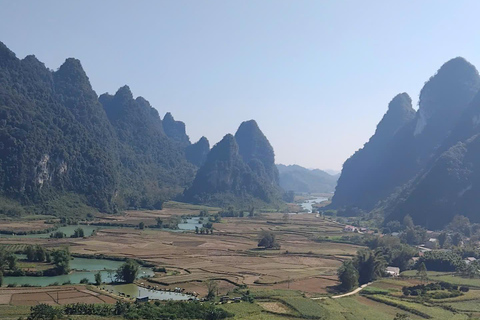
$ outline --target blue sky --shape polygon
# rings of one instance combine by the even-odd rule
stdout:
[[[274,147],[277,163],[296,164],[312,168],[340,169],[344,161],[367,141],[386,110],[388,102],[399,92],[408,92],[416,103],[422,86],[444,62],[457,56],[463,56],[476,66],[480,66],[480,44],[479,1],[281,1],[178,1],[65,0],[51,1],[0,0],[0,39],[21,58],[33,53],[51,69],[57,69],[68,56],[80,59],[97,93],[113,92],[127,83],[135,95],[144,96],[162,115],[169,110],[177,120],[185,121],[190,139],[195,142],[204,134],[213,145],[227,133],[234,133],[243,120],[255,119]]]

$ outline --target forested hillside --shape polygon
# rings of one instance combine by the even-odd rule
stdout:
[[[274,152],[269,142],[253,119],[242,123],[234,136],[228,134],[210,150],[204,163],[199,169],[191,188],[185,190],[185,198],[189,201],[197,203],[205,203],[223,206],[234,204],[242,206],[249,204],[279,204],[283,192],[278,184],[278,172],[274,162]]]
[[[123,87],[113,96],[105,94],[99,100],[78,60],[70,58],[56,71],[51,71],[33,56],[28,56],[21,60],[2,43],[0,43],[0,191],[3,204],[9,198],[37,212],[53,211],[48,202],[73,198],[105,212],[110,212],[129,207],[160,207],[162,201],[183,191],[193,178],[196,168],[185,159],[185,138],[179,142],[165,134],[158,112],[142,97],[134,99],[128,87]],[[18,214],[22,210],[12,210],[3,206],[1,210],[5,214]]]
[[[229,204],[253,202],[271,203],[279,201],[281,193],[278,183],[278,171],[274,164],[273,149],[254,120],[242,123],[235,137],[229,135],[211,151],[209,141],[204,137],[192,145],[183,122],[175,120],[171,113],[167,112],[163,120],[147,100],[141,97],[134,98],[128,86],[121,87],[114,95],[106,93],[98,97],[79,61],[70,57],[57,71],[50,70],[32,55],[20,60],[4,44],[0,44],[0,214],[13,216],[28,212],[52,214],[78,214],[80,207],[87,205],[104,212],[113,212],[129,208],[161,208],[164,201],[182,195],[187,188],[186,199],[197,202],[211,202]],[[228,200],[221,199],[223,194]]]
[[[476,195],[480,189],[480,150],[478,143],[480,108],[480,77],[475,67],[462,58],[456,58],[447,62],[425,84],[420,93],[419,106],[417,113],[411,108],[410,100],[405,94],[397,96],[390,104],[388,111],[378,126],[375,134],[366,145],[345,162],[333,200],[332,208],[355,207],[368,211],[373,209],[385,213],[386,221],[395,220],[402,220],[408,213],[416,223],[431,228],[440,228],[449,222],[457,214],[468,216],[472,221],[479,222],[480,216],[477,209],[479,204]],[[393,108],[401,110],[393,116]],[[389,125],[383,125],[388,119]]]

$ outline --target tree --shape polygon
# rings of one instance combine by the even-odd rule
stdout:
[[[464,216],[460,215],[456,215],[452,220],[447,226],[446,228],[451,231],[459,233],[465,236],[466,237],[470,237],[471,235],[471,224],[468,218]]]
[[[457,232],[458,233],[456,233],[452,236],[451,241],[454,246],[460,246],[462,243],[462,236],[461,234]]]
[[[0,288],[3,284],[3,272],[0,271]]]
[[[72,238],[83,238],[85,236],[84,231],[83,229],[79,227],[80,228],[78,228],[74,230],[74,235],[73,233]]]
[[[102,282],[102,279],[100,271],[99,273],[98,271],[95,275],[95,283],[98,287]]]
[[[206,295],[207,300],[212,300],[215,298],[217,289],[218,289],[218,284],[213,280],[209,280],[206,282],[207,288],[207,297]]]
[[[356,256],[353,262],[359,274],[359,283],[364,284],[375,280],[383,275],[386,267],[386,262],[384,258],[381,250],[374,251],[367,249],[363,249],[358,251]]]
[[[267,249],[270,248],[276,249],[280,249],[280,245],[276,242],[275,236],[272,232],[268,231],[262,231],[259,236],[258,248],[259,247],[263,247]]]
[[[444,248],[445,245],[448,239],[448,234],[445,232],[443,232],[439,234],[438,239],[439,244],[440,248]]]
[[[403,220],[403,224],[405,228],[414,228],[415,226],[413,222],[413,220],[410,215],[406,215]]]
[[[159,217],[157,217],[156,220],[157,226],[158,228],[162,228],[163,224],[163,220]]]
[[[39,245],[38,245],[36,246],[35,247],[35,255],[34,253],[35,261],[37,261],[42,262],[46,260],[46,252],[45,248]]]
[[[358,280],[359,274],[352,261],[345,261],[342,265],[338,270],[337,274],[338,274],[339,281],[341,282],[341,286],[340,284],[341,289],[345,291],[349,291],[358,286]]]
[[[410,318],[408,314],[397,313],[394,319],[395,320],[409,320]]]
[[[129,283],[133,283],[137,276],[139,271],[139,266],[137,262],[131,259],[129,259],[117,269],[116,273],[116,277],[117,281],[121,281]]]
[[[417,276],[423,281],[429,280],[428,279],[427,269],[424,262],[421,262],[417,269]]]
[[[42,303],[35,306],[31,307],[30,312],[30,314],[27,318],[27,320],[58,320],[63,318],[64,316],[63,309],[54,307],[46,304]]]
[[[144,222],[140,222],[138,226],[139,229],[142,230],[145,228],[145,223]]]
[[[25,250],[25,254],[26,254],[28,262],[29,261],[35,261],[35,251],[33,246],[32,245],[28,245]]]
[[[67,274],[70,270],[69,265],[71,257],[68,248],[63,249],[53,250],[51,254],[54,263],[56,267],[55,268],[57,272],[57,274],[61,275],[62,274]]]
[[[412,228],[409,227],[402,233],[401,238],[403,242],[408,244],[411,245],[417,245],[423,243],[426,239],[427,234],[425,229],[419,226],[416,226]]]

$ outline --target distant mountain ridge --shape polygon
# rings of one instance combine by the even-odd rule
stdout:
[[[480,77],[475,67],[462,58],[455,58],[445,63],[425,84],[421,91],[418,111],[413,111],[405,95],[402,99],[402,112],[391,119],[388,125],[383,125],[391,110],[391,106],[368,143],[345,162],[332,202],[331,208],[355,207],[368,211],[374,209],[385,214],[386,220],[401,220],[407,214],[413,217],[414,222],[431,228],[440,228],[452,220],[455,214],[467,215],[471,221],[480,222],[480,214],[476,213],[480,202],[476,196],[480,190],[480,149],[479,145],[480,123]],[[386,132],[381,127],[393,129]]]
[[[309,169],[296,165],[288,165],[276,164],[279,172],[279,181],[282,188],[287,191],[291,190],[298,193],[329,193],[334,191],[339,175],[332,175],[324,171],[317,169]]]

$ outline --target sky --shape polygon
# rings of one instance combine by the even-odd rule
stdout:
[[[480,27],[478,20],[480,1],[393,1],[316,1],[288,0],[189,1],[57,0],[0,0],[0,38],[20,59],[32,53],[54,71],[70,56],[80,60],[97,94],[112,93],[127,83],[134,95],[146,98],[163,115],[170,111],[176,119],[186,123],[187,133],[193,142],[205,135],[213,146],[227,133],[234,133],[242,121],[255,119],[275,150],[277,163],[296,164],[310,168],[340,170],[344,161],[363,145],[375,131],[375,127],[386,111],[389,102],[397,93],[408,92],[416,105],[422,85],[449,59],[461,56],[480,67]]]

